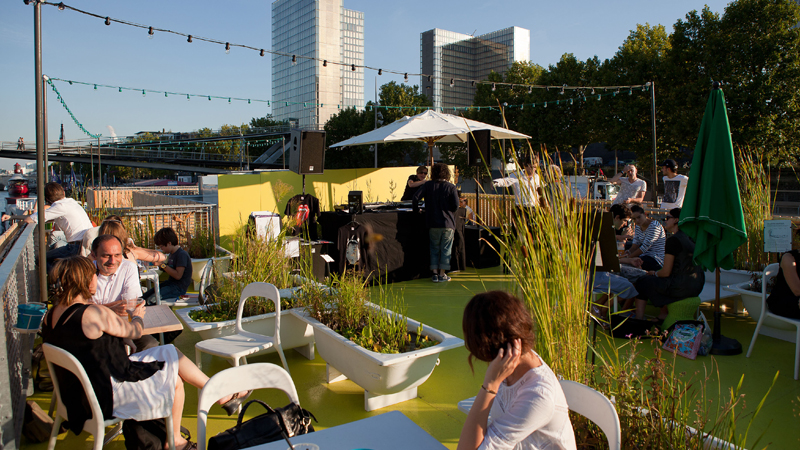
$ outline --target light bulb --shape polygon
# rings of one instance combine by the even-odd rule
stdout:
[[[471,85],[474,88],[476,85],[476,81],[474,80],[472,80]]]
[[[451,88],[454,87],[454,80],[452,77],[450,81],[450,86]]]
[[[62,11],[65,9],[65,6],[63,2],[60,2],[58,5],[58,9]]]
[[[566,85],[562,86],[561,91],[560,90],[559,94],[562,95],[565,93],[565,88],[563,87],[567,85],[565,84]]]
[[[597,96],[597,100],[601,100],[602,97],[599,93]]]
[[[154,35],[153,27],[151,25],[148,30],[149,38],[150,39],[152,39]]]
[[[144,89],[142,91],[142,96],[145,97],[146,95],[146,93]]]
[[[187,101],[190,101],[190,95],[188,94],[186,95]]]
[[[260,51],[260,56],[263,57],[265,53],[265,51],[266,50],[262,49]]]
[[[404,75],[404,82],[408,82],[408,75],[406,72]]]
[[[226,54],[229,54],[230,52],[230,44],[226,42],[225,48]]]
[[[327,60],[324,60],[323,63],[323,67],[327,67]]]
[[[573,99],[570,99],[570,105],[574,104],[573,103]]]
[[[98,85],[94,84],[94,90],[97,90],[97,86]]]
[[[164,96],[167,97],[168,97],[168,93],[166,92],[164,92]]]
[[[296,55],[292,55],[292,65],[296,65],[297,64],[297,60]]]
[[[122,91],[122,88],[120,87],[119,86],[118,90],[121,94]]]
[[[382,69],[378,69],[378,75],[381,76],[382,74]]]
[[[430,75],[428,75],[428,82],[431,82],[432,80],[432,76]]]
[[[192,35],[188,35],[187,41],[188,43],[192,43]]]
[[[251,104],[251,100],[249,98],[248,100],[248,104]]]
[[[528,93],[531,94],[532,92],[533,87],[531,86],[529,86]]]
[[[354,64],[351,64],[351,69],[354,73],[356,70],[356,68]]]
[[[547,104],[549,103],[545,102],[544,104],[544,108],[547,108]]]
[[[496,91],[496,84],[494,83],[492,83],[492,87],[491,89],[492,91]]]
[[[109,26],[110,25],[110,21],[109,17],[106,17],[105,20],[105,25]]]
[[[228,104],[231,104],[231,98],[228,98]]]

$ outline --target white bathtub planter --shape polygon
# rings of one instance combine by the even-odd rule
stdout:
[[[438,354],[443,351],[462,346],[463,340],[423,324],[423,335],[440,343],[433,346],[409,352],[396,354],[387,354],[370,351],[342,336],[307,314],[300,307],[290,311],[290,313],[313,327],[317,350],[327,364],[327,382],[331,383],[349,379],[364,389],[364,406],[366,411],[371,411],[412,399],[417,397],[417,387],[427,380],[439,362]],[[421,323],[407,318],[407,330],[417,330]],[[377,308],[375,304],[370,304],[372,308]]]
[[[314,360],[314,332],[311,326],[296,315],[290,314],[290,310],[281,310],[281,345],[283,349],[293,349],[310,360]],[[198,322],[189,317],[190,311],[202,310],[205,306],[196,306],[198,307],[178,309],[176,312],[190,330],[199,334],[202,340],[235,334],[235,319],[217,322]],[[275,312],[242,318],[242,327],[247,331],[265,335],[273,335],[275,326]],[[298,287],[286,289],[279,289],[281,298],[291,298]],[[265,353],[276,352],[275,347],[265,350]]]
[[[751,281],[741,283],[723,287],[725,290],[739,294],[742,300],[744,307],[751,318],[757,322],[762,314],[762,303],[761,292],[757,292],[750,290],[752,283]],[[775,338],[794,343],[796,336],[796,327],[785,322],[766,317],[760,329],[759,334]]]

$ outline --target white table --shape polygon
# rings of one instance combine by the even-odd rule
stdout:
[[[144,272],[140,272],[140,281],[147,281],[149,289],[151,284],[152,284],[155,290],[156,305],[161,305],[161,297],[160,292],[159,279],[160,273],[158,269],[150,269]]]
[[[447,449],[442,444],[399,411],[390,412],[323,430],[291,438],[292,444],[309,443],[317,444],[321,450],[346,450],[361,449],[384,450],[406,450]],[[252,450],[287,450],[288,446],[285,440],[281,440],[253,447]]]

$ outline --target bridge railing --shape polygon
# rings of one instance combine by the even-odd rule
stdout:
[[[17,321],[17,305],[33,302],[41,302],[35,259],[36,250],[35,235],[36,224],[23,224],[20,228],[15,224],[0,237],[0,254],[2,258],[0,265],[0,294],[3,300],[3,312],[0,316],[0,325],[4,332],[0,334],[0,449],[20,449],[25,407],[31,376],[31,347],[35,334],[21,334],[13,328]]]

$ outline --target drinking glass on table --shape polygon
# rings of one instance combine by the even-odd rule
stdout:
[[[144,302],[144,298],[133,298],[131,299],[126,299],[126,311],[128,315],[128,321],[131,322],[136,312],[139,307],[143,306]],[[141,317],[144,314],[140,314]]]

